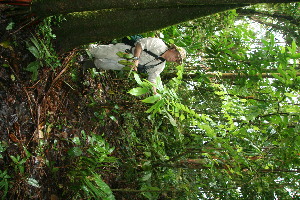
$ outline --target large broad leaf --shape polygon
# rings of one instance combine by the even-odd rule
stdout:
[[[161,110],[161,108],[164,104],[164,100],[162,99],[157,102],[146,111],[146,113],[150,113],[153,112],[153,114],[154,114],[160,110]]]
[[[300,57],[300,53],[293,53],[295,54],[291,54],[290,57],[290,58],[295,59],[299,59]]]
[[[94,180],[97,185],[101,191],[105,193],[105,196],[102,197],[103,199],[108,200],[114,200],[115,198],[113,194],[111,189],[110,188],[101,178],[98,174],[94,173],[93,172],[94,178]]]
[[[40,58],[40,54],[37,48],[33,46],[29,46],[31,47],[28,47],[28,50],[33,54],[35,58]]]
[[[125,66],[130,66],[134,64],[133,62],[125,60],[119,60],[118,63]]]
[[[144,94],[150,91],[146,88],[139,87],[131,89],[128,93],[129,93],[135,96],[139,96]]]
[[[136,73],[134,73],[134,77],[137,83],[140,85],[142,84],[142,82],[138,74]]]
[[[160,99],[161,97],[161,95],[157,94],[153,96],[151,96],[143,100],[142,101],[142,102],[147,103],[153,103]]]
[[[38,61],[34,61],[30,63],[25,69],[25,70],[30,72],[34,72],[38,71],[39,67],[40,69],[41,63]]]
[[[291,93],[283,93],[288,97],[297,97],[298,95]]]

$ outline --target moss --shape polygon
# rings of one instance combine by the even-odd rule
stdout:
[[[227,4],[229,0],[213,0],[215,1],[207,0],[201,0],[203,1],[195,0],[100,0],[102,1],[96,0],[90,0],[86,1],[78,0],[34,0],[32,4],[32,11],[36,14],[41,17],[52,15],[61,14],[65,14],[73,12],[92,11],[100,10],[105,9],[141,9],[162,8],[184,6],[195,5],[193,6],[202,5],[206,5]],[[237,4],[230,0],[232,5],[232,3]],[[249,0],[254,1],[256,0]]]
[[[34,13],[41,17],[59,14],[64,14],[74,12],[88,11],[92,11],[106,9],[142,9],[157,8],[177,6],[183,6],[192,5],[196,6],[203,5],[215,5],[238,4],[244,4],[267,3],[280,3],[297,2],[297,0],[200,0],[138,0],[90,0],[86,1],[78,0],[33,0],[32,9]]]
[[[132,10],[107,10],[91,12],[75,13],[66,15],[66,20],[59,28],[55,30],[57,37],[58,44],[63,44],[61,47],[63,51],[85,44],[97,41],[107,41],[129,35],[132,35],[144,32],[160,29],[174,24],[212,14],[218,12],[224,11],[236,7],[231,5],[232,6],[191,6],[167,8],[146,9]]]

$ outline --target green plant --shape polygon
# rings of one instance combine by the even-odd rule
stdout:
[[[158,78],[156,84],[150,82],[146,80],[142,81],[139,76],[135,72],[134,77],[136,81],[140,86],[136,88],[131,89],[128,93],[129,93],[135,96],[140,96],[147,93],[151,91],[152,87],[156,87],[160,93],[155,95],[148,97],[140,101],[146,103],[153,104],[145,113],[151,113],[154,118],[156,113],[161,113],[164,117],[168,118],[170,122],[173,126],[177,126],[178,121],[182,121],[188,119],[192,121],[196,121],[192,119],[206,122],[210,120],[209,117],[204,114],[197,114],[194,110],[189,108],[185,105],[181,103],[181,98],[177,95],[176,89],[181,82],[180,79],[174,78],[173,79],[172,89],[162,85],[162,81]],[[204,129],[211,130],[207,124]],[[200,123],[197,124],[200,125]],[[180,77],[180,72],[179,75]]]
[[[28,49],[33,55],[36,59],[37,60],[32,62],[24,69],[30,72],[32,72],[32,80],[37,80],[38,74],[38,70],[42,67],[49,66],[53,69],[60,65],[60,61],[52,44],[52,40],[56,38],[56,35],[52,33],[52,28],[53,24],[55,26],[59,24],[59,23],[63,21],[63,17],[59,16],[52,16],[44,19],[37,29],[36,34],[36,36],[32,36],[27,42],[27,47]]]
[[[55,54],[55,52],[50,51],[48,47],[45,44],[43,40],[33,36],[27,43],[27,47],[28,49],[33,55],[36,59],[37,60],[32,62],[24,69],[30,72],[32,72],[32,80],[37,80],[38,74],[38,70],[42,67],[47,66],[51,66],[53,70],[57,66],[61,63],[60,62]]]
[[[83,131],[81,133],[81,137],[75,137],[72,139],[73,147],[69,149],[68,154],[71,158],[71,163],[75,163],[69,172],[69,177],[72,183],[71,187],[74,192],[74,196],[82,198],[86,198],[91,199],[91,198],[112,200],[114,197],[108,185],[103,181],[98,173],[99,167],[104,166],[108,167],[107,163],[115,162],[117,160],[113,157],[110,157],[109,154],[111,154],[114,148],[110,148],[107,142],[99,135],[94,134],[88,135]]]
[[[0,141],[0,159],[3,159],[3,157],[2,153],[6,151],[7,147],[7,146],[6,142],[2,141]]]
[[[110,188],[101,178],[100,175],[92,172],[90,176],[86,176],[82,178],[82,183],[81,188],[84,192],[88,199],[98,199],[109,200],[113,200],[115,199],[111,189]]]
[[[8,190],[10,186],[9,179],[12,178],[8,175],[7,170],[1,171],[0,169],[0,195],[2,196],[2,200],[6,199],[6,197]]]
[[[3,172],[0,168],[0,196],[1,196],[3,200],[7,198],[6,197],[8,190],[10,186],[9,179],[12,178],[8,175],[7,170],[3,170]],[[7,147],[7,145],[4,141],[0,141],[0,160],[4,158],[3,157],[2,153],[6,151]]]
[[[20,155],[15,155],[17,156],[10,155],[11,160],[12,159],[14,167],[15,173],[17,173],[24,174],[25,170],[25,166],[24,165],[31,155],[25,147],[24,146],[25,157],[22,158]]]

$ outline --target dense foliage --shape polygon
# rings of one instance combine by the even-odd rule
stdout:
[[[34,140],[38,144],[30,150],[19,144],[20,155],[9,155],[8,145],[4,140],[0,144],[0,159],[6,162],[0,169],[0,186],[3,199],[13,195],[13,191],[17,191],[21,194],[25,184],[37,189],[41,187],[41,180],[29,173],[30,159],[37,158],[39,165],[51,179],[60,182],[56,186],[62,197],[77,199],[120,199],[124,197],[134,199],[282,199],[299,198],[300,130],[299,58],[298,35],[290,36],[290,31],[278,30],[266,23],[257,24],[257,18],[250,22],[242,13],[251,10],[262,13],[265,22],[273,19],[275,11],[265,5],[256,6],[240,10],[233,10],[183,23],[143,35],[161,37],[166,43],[174,43],[187,49],[189,55],[184,65],[176,67],[170,64],[156,84],[159,94],[152,95],[152,83],[144,80],[142,76],[133,72],[113,72],[115,85],[105,85],[104,80],[109,76],[109,72],[101,72],[91,69],[85,71],[87,77],[92,77],[95,82],[83,80],[84,85],[103,84],[103,89],[109,88],[106,100],[98,86],[78,98],[86,97],[86,107],[77,109],[81,112],[85,109],[89,111],[90,126],[96,124],[95,127],[79,127],[71,119],[60,121],[62,114],[58,111],[58,119],[49,111],[38,132],[44,136]],[[55,36],[40,34],[28,40],[27,47],[36,59],[25,70],[32,72],[32,81],[38,81],[40,70],[50,65],[53,71],[61,64],[48,39]],[[69,76],[65,80],[72,89],[80,89],[78,62],[74,59],[65,65]],[[285,15],[299,16],[299,3],[294,3],[287,6],[275,6]],[[299,33],[299,26],[293,26],[290,21],[280,25]],[[73,57],[85,56],[86,52],[76,50]],[[39,27],[42,31],[51,24],[48,17],[46,25]],[[102,178],[111,175],[114,180],[104,182]],[[51,137],[52,132],[63,136]],[[63,148],[66,152],[60,152],[58,148]],[[60,157],[55,159],[48,154]],[[23,191],[28,197],[32,195]],[[111,130],[104,128],[109,126]]]

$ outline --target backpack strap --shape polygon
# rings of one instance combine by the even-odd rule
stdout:
[[[143,51],[150,55],[156,59],[157,59],[163,62],[166,60],[160,56],[159,56],[156,54],[146,49],[141,50]],[[126,49],[125,52],[127,53],[131,53],[133,48],[135,47],[131,47],[130,49]]]
[[[155,58],[156,59],[161,60],[163,62],[166,60],[160,56],[159,56],[152,52],[146,49],[142,50],[144,51]]]

